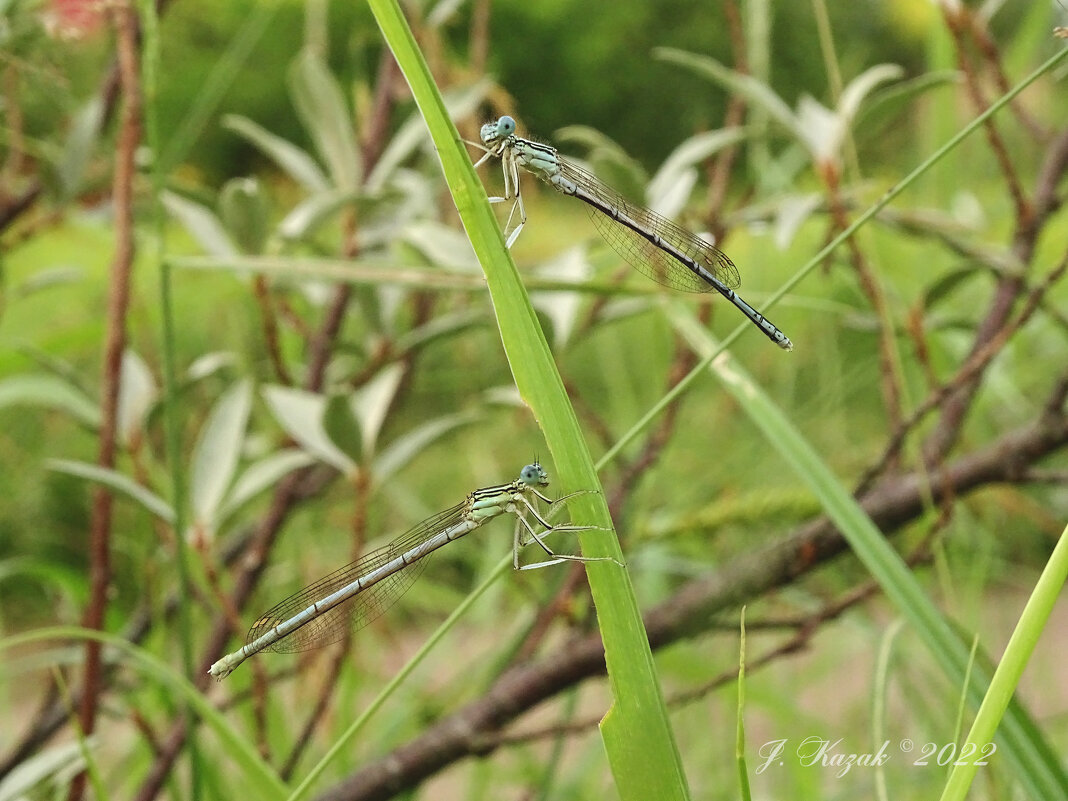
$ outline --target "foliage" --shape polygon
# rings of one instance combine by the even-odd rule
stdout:
[[[904,787],[961,799],[974,779],[967,764],[948,776],[901,763],[840,777],[795,763],[758,772],[763,742],[822,734],[864,752],[869,741],[983,742],[998,729],[998,754],[971,797],[1065,796],[1064,730],[1042,705],[1009,700],[1031,653],[1064,686],[1048,619],[1065,578],[1063,470],[1068,439],[1064,221],[1055,213],[1064,184],[1063,55],[1042,6],[821,5],[625,3],[606,15],[561,2],[407,4],[417,54],[396,15],[383,38],[365,4],[175,2],[158,22],[143,2],[134,27],[121,3],[83,36],[60,43],[42,23],[38,5],[0,1],[4,121],[0,169],[0,489],[0,592],[5,627],[26,633],[1,640],[6,717],[25,721],[0,750],[0,798],[61,791],[86,770],[100,797],[226,796],[253,782],[262,797],[378,798],[412,789],[444,768],[467,780],[464,797],[523,795],[654,797],[780,795],[799,785],[807,797],[893,796]],[[441,550],[418,587],[386,618],[320,655],[255,657],[217,689],[203,672],[273,603],[482,486],[508,479],[536,456],[548,465],[556,494],[601,488],[568,504],[574,522],[603,527],[581,535],[582,553],[625,559],[585,570],[563,567],[511,575],[503,523]],[[663,294],[594,241],[578,202],[522,176],[528,223],[515,247],[520,272],[501,245],[507,212],[487,204],[470,168],[479,122],[510,112],[623,191],[722,244],[743,273],[745,295],[794,338],[793,355],[775,350],[725,303]],[[711,695],[745,661],[745,694]],[[735,656],[736,609],[745,603],[746,652]],[[130,96],[142,97],[143,132],[131,137]],[[543,701],[552,709],[540,722],[511,723]],[[493,159],[480,177],[491,196],[501,191]],[[1035,590],[1002,659],[997,657],[1032,585]],[[129,45],[144,71],[110,60]],[[99,665],[83,641],[107,644]],[[847,549],[859,557],[816,572]],[[733,715],[739,752],[726,745]],[[1026,699],[1048,690],[1036,675]]]

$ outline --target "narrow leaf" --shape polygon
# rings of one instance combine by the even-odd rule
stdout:
[[[65,142],[57,170],[61,191],[64,199],[74,198],[81,188],[86,168],[99,138],[104,109],[103,98],[95,96],[74,115],[70,132]]]
[[[319,192],[329,188],[329,181],[313,158],[305,151],[288,141],[279,137],[251,120],[237,115],[226,115],[223,119],[223,126],[243,137],[256,146],[290,177],[310,192]]]
[[[323,416],[323,428],[331,443],[355,462],[358,462],[363,454],[361,427],[351,404],[351,397],[346,394],[332,394],[327,399]]]
[[[126,350],[122,357],[120,391],[117,415],[117,421],[120,439],[128,448],[144,435],[148,414],[159,396],[159,391],[150,369],[141,357],[134,351]]]
[[[0,783],[0,801],[17,801],[37,797],[55,797],[61,793],[72,774],[85,768],[86,762],[83,748],[95,749],[98,743],[96,737],[90,737],[81,742],[70,742],[42,749],[16,764]]]
[[[63,473],[79,477],[102,484],[131,499],[168,524],[173,524],[174,520],[173,508],[167,502],[151,491],[137,483],[127,476],[114,470],[102,468],[96,465],[79,461],[60,459],[48,459],[45,464],[48,468]]]
[[[266,198],[258,180],[251,178],[235,178],[227,182],[220,193],[219,209],[222,220],[228,232],[244,253],[254,255],[262,254],[268,237],[269,225],[269,210]]]
[[[251,384],[246,380],[241,380],[225,393],[213,407],[201,431],[193,451],[191,470],[190,502],[193,512],[193,523],[207,531],[214,531],[218,523],[217,513],[228,488],[231,484],[238,464],[251,409],[252,395]]]
[[[350,190],[330,189],[312,195],[299,203],[286,216],[278,226],[279,235],[291,240],[302,240],[314,233],[315,229],[356,199],[357,195]]]
[[[352,413],[359,422],[363,435],[364,454],[368,456],[374,452],[375,445],[388,411],[396,396],[404,370],[400,364],[394,364],[382,371],[357,392],[353,396],[351,400]]]
[[[263,389],[262,394],[271,412],[282,427],[310,454],[317,459],[336,468],[344,474],[350,474],[356,469],[356,463],[330,441],[323,427],[323,415],[326,401],[323,396],[287,387],[270,386]]]
[[[713,81],[760,107],[799,139],[803,134],[797,119],[787,104],[766,84],[751,76],[739,73],[724,66],[719,62],[709,57],[671,48],[655,48],[654,56],[663,61],[675,64]]]
[[[196,240],[207,253],[216,257],[227,258],[236,256],[238,252],[226,232],[220,220],[210,209],[172,192],[164,191],[161,196],[164,205],[170,214],[176,218]]]
[[[880,84],[899,79],[903,76],[904,71],[900,66],[892,64],[880,64],[868,69],[851,81],[843,90],[838,107],[838,111],[849,125],[856,116],[862,103],[874,90]]]
[[[693,167],[700,164],[722,149],[742,141],[746,135],[745,130],[740,128],[728,128],[696,134],[688,138],[678,145],[663,163],[646,188],[646,197],[647,203],[661,213],[673,217],[682,207],[672,210],[666,209],[663,202],[684,174],[691,173]]]
[[[314,464],[315,460],[307,452],[297,449],[287,449],[272,454],[251,464],[238,478],[216,514],[217,528],[221,528],[230,515],[259,494],[272,487],[290,473],[298,469]]]
[[[479,419],[479,415],[474,413],[465,413],[439,418],[424,424],[409,432],[392,440],[389,445],[381,450],[373,464],[373,471],[377,482],[382,485],[410,463],[412,459],[446,434],[460,426],[469,424]]]
[[[427,146],[429,142],[425,125],[418,112],[414,112],[391,138],[368,177],[365,188],[371,192],[379,191],[403,164],[421,147]],[[447,92],[443,100],[450,116],[453,120],[466,118],[474,113],[493,87],[493,83],[485,78],[468,87]]]
[[[96,402],[71,383],[57,376],[52,375],[24,374],[0,380],[0,408],[17,405],[25,404],[64,411],[83,424],[92,428],[98,427],[100,422],[100,411]]]
[[[289,84],[293,103],[323,162],[328,165],[333,184],[340,189],[353,191],[360,183],[362,168],[358,160],[358,149],[349,111],[342,92],[335,79],[316,52],[305,49],[296,58],[289,72]]]

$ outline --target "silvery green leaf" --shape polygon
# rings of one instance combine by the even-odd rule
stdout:
[[[719,62],[709,57],[671,48],[655,48],[654,56],[664,61],[681,66],[697,74],[712,80],[744,98],[749,102],[761,108],[772,118],[788,129],[795,137],[800,138],[802,133],[799,128],[798,121],[791,109],[768,85],[749,75],[739,73],[724,66]]]
[[[556,349],[565,346],[570,339],[583,304],[583,299],[580,293],[569,291],[538,291],[531,294],[531,302],[537,310],[548,317],[552,321],[553,345]],[[578,283],[586,281],[592,273],[592,268],[587,258],[585,248],[569,248],[559,257],[539,268],[538,273],[539,277]]]
[[[74,460],[56,459],[48,459],[45,464],[50,469],[99,483],[128,497],[169,525],[174,523],[174,512],[171,505],[157,495],[125,475],[114,470],[102,468],[94,464]]]
[[[226,368],[235,366],[237,362],[235,354],[227,351],[205,353],[197,358],[189,365],[186,371],[186,376],[189,381],[197,381],[214,374]]]
[[[616,321],[646,313],[657,301],[656,296],[651,295],[644,297],[620,297],[612,299],[602,306],[599,319],[603,321]]]
[[[822,196],[816,193],[812,193],[805,195],[794,195],[786,197],[778,204],[774,220],[774,242],[781,249],[786,249],[801,226],[821,205],[823,201]]]
[[[460,426],[475,422],[480,416],[475,413],[463,413],[439,418],[423,424],[411,431],[395,439],[379,453],[374,462],[374,473],[376,481],[380,484],[386,483],[415,457],[447,433]]]
[[[368,177],[365,185],[368,191],[377,191],[383,188],[385,182],[399,166],[408,160],[416,150],[424,144],[429,138],[425,123],[419,113],[415,112],[400,127],[397,132],[390,137],[389,141]]]
[[[75,113],[69,133],[64,144],[57,170],[61,192],[64,199],[74,198],[81,187],[86,167],[99,138],[103,118],[104,106],[102,97],[95,96]]]
[[[351,474],[356,468],[355,462],[333,444],[327,436],[322,423],[326,399],[321,395],[283,386],[267,386],[262,391],[263,397],[273,415],[286,432],[306,451],[315,458],[337,469],[345,475]]]
[[[865,125],[877,125],[895,116],[913,100],[923,93],[946,84],[959,83],[962,78],[957,70],[942,70],[922,74],[911,79],[900,82],[872,93],[869,101],[857,116],[857,123]]]
[[[590,126],[580,125],[570,125],[557,130],[554,135],[555,141],[561,144],[567,143],[580,146],[589,151],[591,160],[598,158],[619,163],[637,171],[641,170],[640,165],[631,157],[627,153],[624,148],[606,134]]]
[[[374,451],[378,436],[387,414],[396,396],[405,369],[399,364],[394,364],[382,370],[370,381],[353,394],[351,400],[351,408],[354,415],[359,422],[363,437],[364,454],[370,456]]]
[[[95,736],[78,741],[42,748],[16,764],[0,782],[0,801],[21,801],[32,798],[55,797],[69,780],[72,773],[84,770],[86,766],[85,748],[91,752],[97,750],[98,741]]]
[[[953,219],[958,223],[967,227],[975,232],[989,230],[990,222],[983,204],[973,192],[963,189],[954,193],[950,205],[950,212]]]
[[[465,310],[438,315],[431,318],[425,323],[400,335],[396,341],[396,348],[402,352],[410,349],[421,348],[438,339],[445,338],[465,331],[473,327],[487,324],[490,320],[486,313],[480,309],[472,310]]]
[[[76,266],[57,266],[36,271],[11,289],[11,297],[27,297],[37,292],[45,291],[53,287],[82,282],[86,278],[86,272],[83,268]]]
[[[226,232],[218,217],[208,208],[169,191],[164,191],[161,196],[164,205],[170,214],[178,220],[208,254],[222,258],[230,258],[239,254]]]
[[[844,88],[838,104],[838,111],[845,121],[848,126],[856,116],[863,101],[879,84],[899,79],[904,75],[904,71],[900,66],[892,64],[881,64],[868,69],[854,79]]]
[[[256,255],[263,253],[268,235],[268,221],[269,211],[267,201],[258,181],[254,178],[235,178],[228,181],[221,190],[219,200],[219,210],[221,218],[228,232],[245,254]]]
[[[278,231],[281,236],[290,240],[301,240],[307,238],[319,226],[357,199],[357,194],[350,190],[330,189],[312,195],[302,201],[289,212],[278,226]]]
[[[696,168],[690,167],[674,174],[674,179],[671,184],[663,186],[660,195],[651,198],[651,187],[647,189],[646,195],[649,207],[655,212],[670,219],[677,217],[686,206],[698,180],[698,172]]]
[[[226,499],[218,509],[217,519],[219,527],[238,509],[261,493],[272,487],[292,472],[315,463],[315,459],[303,450],[292,448],[273,453],[251,464],[239,475]]]
[[[305,151],[288,141],[277,136],[248,118],[231,114],[223,117],[223,125],[255,145],[279,167],[295,181],[312,193],[320,192],[329,188],[329,181],[312,157]]]
[[[493,387],[486,390],[481,393],[482,398],[487,405],[499,405],[509,407],[525,407],[525,404],[521,397],[517,388],[512,384]]]
[[[340,86],[319,55],[310,49],[305,49],[297,56],[289,71],[289,85],[294,106],[324,163],[328,165],[333,184],[338,189],[351,191],[361,184],[362,165],[359,160],[359,151],[349,109]]]
[[[194,524],[206,531],[214,531],[217,524],[217,512],[232,482],[239,460],[251,409],[252,389],[249,381],[241,380],[228,390],[213,407],[201,431],[193,450],[191,469],[191,504]]]
[[[824,106],[809,95],[802,95],[798,104],[798,117],[801,134],[801,140],[817,164],[830,163],[838,163],[845,132],[845,120],[839,115]]]
[[[582,160],[565,156],[570,161],[595,174],[602,180],[625,197],[641,198],[648,182],[648,178],[642,165],[626,153],[620,145],[601,132],[588,126],[573,125],[559,129],[556,133],[557,142],[578,144],[588,149],[587,166]]]
[[[422,174],[409,169],[399,169],[390,176],[389,182],[377,196],[384,198],[383,202],[375,204],[362,215],[359,236],[360,249],[364,251],[391,245],[398,237],[403,229],[412,222],[437,216],[440,197],[437,193],[435,185]]]
[[[323,428],[332,443],[355,462],[359,462],[363,454],[363,439],[360,423],[350,403],[350,396],[346,394],[331,394],[327,397],[323,415]]]
[[[402,239],[415,248],[432,264],[462,272],[473,273],[482,272],[469,240],[463,232],[435,221],[424,220],[408,224],[401,232]]]
[[[100,424],[100,411],[97,402],[72,383],[58,376],[37,374],[23,374],[0,380],[0,408],[24,404],[65,411],[81,423],[96,430]]]
[[[122,354],[121,375],[117,414],[117,422],[119,439],[125,447],[130,447],[143,433],[148,414],[158,397],[158,390],[151,372],[147,365],[136,352],[128,349]]]
[[[460,8],[466,5],[466,0],[440,0],[430,11],[426,16],[425,21],[428,26],[433,29],[441,28],[447,23],[455,17]]]
[[[365,186],[368,191],[379,191],[401,165],[407,162],[417,149],[429,144],[430,140],[422,115],[416,110],[391,138],[367,178]],[[442,97],[451,120],[464,119],[474,113],[485,98],[494,84],[487,79],[482,79],[468,87],[446,91]]]
[[[667,202],[668,197],[679,194],[673,190],[677,183],[685,176],[694,174],[692,168],[700,164],[725,147],[735,144],[743,140],[747,134],[744,128],[727,128],[697,134],[686,139],[676,147],[660,167],[646,188],[646,201],[649,206],[663,215],[672,217],[680,211],[682,206],[672,207],[676,204]]]

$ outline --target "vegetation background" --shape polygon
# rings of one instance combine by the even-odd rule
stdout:
[[[318,652],[257,657],[217,687],[204,669],[236,646],[264,608],[539,455],[562,493],[581,486],[553,443],[562,431],[520,398],[524,366],[507,357],[509,317],[469,245],[440,166],[450,158],[411,99],[409,66],[382,37],[380,2],[109,2],[0,0],[0,721],[0,798],[262,797],[633,798],[642,774],[672,765],[620,765],[626,748],[596,726],[613,701],[597,631],[626,613],[592,600],[580,565],[512,574],[505,521],[442,551],[397,608],[351,639]],[[513,252],[593,458],[656,660],[648,705],[668,708],[669,743],[686,776],[658,797],[747,798],[734,753],[740,717],[753,797],[964,797],[947,775],[997,662],[1029,664],[970,798],[1067,798],[1068,706],[1064,522],[1068,499],[1068,335],[1064,194],[1068,154],[1061,9],[1056,3],[617,2],[602,8],[562,0],[405,3],[404,13],[462,137],[505,112],[633,197],[715,238],[741,270],[744,295],[793,338],[794,353],[780,352],[713,296],[673,296],[619,263],[572,200],[525,180],[528,223]],[[828,740],[831,753],[891,752],[881,768],[809,764],[796,749],[808,737]],[[747,605],[745,705],[738,709],[739,615]],[[787,756],[763,767],[767,743],[783,740]],[[479,173],[491,195],[502,185],[494,163]],[[467,611],[436,640],[435,629],[458,607]]]

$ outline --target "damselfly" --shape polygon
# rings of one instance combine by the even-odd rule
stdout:
[[[724,253],[706,241],[650,210],[627,200],[589,173],[564,159],[554,148],[515,136],[516,122],[509,116],[503,116],[496,121],[482,126],[480,135],[486,155],[474,165],[479,166],[492,156],[501,158],[504,177],[504,197],[490,197],[490,202],[515,201],[509,216],[509,223],[518,208],[519,222],[506,241],[509,248],[515,242],[527,219],[520,188],[519,167],[548,183],[561,193],[575,197],[587,204],[590,217],[602,235],[621,257],[648,277],[668,287],[688,292],[706,292],[714,289],[725,297],[768,337],[783,349],[792,350],[792,342],[784,333],[733,291],[741,283],[736,267]]]
[[[523,468],[514,482],[473,490],[463,502],[422,522],[383,547],[309,585],[260,616],[248,633],[245,646],[213,663],[208,672],[219,680],[230,674],[242,661],[261,651],[292,653],[330,644],[363,627],[384,613],[418,578],[432,552],[508,512],[517,518],[513,540],[513,566],[520,571],[566,562],[615,561],[609,557],[585,557],[553,552],[543,539],[550,532],[581,532],[597,527],[577,525],[550,525],[537,509],[532,497],[552,507],[582,492],[551,500],[538,490],[549,485],[548,473],[536,462]],[[535,541],[550,558],[545,561],[520,566],[519,548]],[[527,516],[544,528],[539,534]]]

